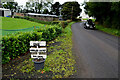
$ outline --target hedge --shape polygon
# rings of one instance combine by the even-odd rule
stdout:
[[[20,55],[24,55],[27,51],[29,51],[30,46],[29,42],[32,41],[43,41],[41,40],[49,41],[53,39],[59,35],[62,31],[62,28],[56,25],[55,27],[55,25],[48,28],[42,29],[37,29],[36,31],[30,32],[20,32],[15,34],[4,36],[2,38],[2,64],[4,64],[10,61],[10,60],[15,58]]]
[[[39,23],[44,24],[51,25],[52,23],[53,22],[41,21],[37,19],[32,18],[27,16],[23,17],[19,16],[14,16],[14,18],[26,19],[27,20]]]

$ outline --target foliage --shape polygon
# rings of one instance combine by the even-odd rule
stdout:
[[[47,24],[48,25],[52,24],[52,22],[41,21],[37,19],[32,18],[27,16],[23,17],[15,16],[15,18],[25,19],[30,21],[39,23],[43,24]]]
[[[34,62],[33,64],[32,59],[28,59],[30,60],[25,60],[20,64],[17,66],[18,70],[19,68],[21,72],[22,71],[23,73],[27,72],[25,73],[29,73],[33,71],[34,69]],[[24,65],[21,65],[22,64]]]
[[[51,52],[53,53],[49,54],[45,62],[45,67],[47,67],[49,71],[52,71],[53,73],[53,78],[66,78],[73,74],[75,71],[74,67],[75,61],[73,56],[72,55],[72,50],[71,52],[72,46],[72,37],[71,39],[72,35],[71,26],[73,23],[74,22],[70,23],[64,30],[64,34],[63,32],[62,35],[57,38],[53,41],[51,43],[61,42],[60,46],[56,45],[54,46],[50,46],[48,50],[50,50],[47,52]]]
[[[60,24],[58,25],[63,27],[61,28],[65,28],[68,24],[69,22],[70,24],[71,20],[66,20],[68,21],[53,21],[52,24]]]
[[[49,41],[53,39],[57,36],[62,32],[62,28],[56,25],[52,26],[48,28],[40,29],[42,28],[35,30],[37,31],[31,32],[24,32],[18,33],[11,35],[3,36],[2,39],[2,62],[3,64],[10,61],[10,60],[15,58],[20,55],[22,55],[29,50],[30,47],[29,44],[30,41],[39,41],[44,40]]]
[[[71,15],[72,16],[72,20],[75,20],[77,16],[79,16],[81,11],[83,10],[81,9],[80,8],[80,4],[77,2],[65,2],[62,6],[62,11],[61,9],[63,17],[64,20],[71,19]]]
[[[43,14],[48,14],[49,13],[48,9],[44,9]]]
[[[10,9],[12,13],[13,16],[13,11],[16,11],[18,4],[17,2],[7,2],[5,5],[4,3],[2,7],[7,8],[5,9]]]
[[[120,36],[120,30],[116,29],[108,28],[106,28],[101,25],[97,24],[96,27],[96,29],[100,30],[105,32],[116,36]]]
[[[120,16],[119,17],[120,11],[120,7],[119,9],[120,5],[120,2],[93,2],[95,3],[91,2],[87,2],[86,4],[85,2],[85,6],[84,9],[85,7],[85,12],[90,16],[92,16],[96,18],[96,22],[97,21],[101,24],[102,24],[107,27],[112,28],[116,28],[116,29],[120,28],[119,18]]]
[[[52,4],[51,9],[51,14],[57,15],[57,17],[60,13],[60,9],[61,5],[59,2],[55,2],[57,3]]]
[[[28,12],[28,10],[32,7],[30,3],[31,2],[26,2],[27,14]]]

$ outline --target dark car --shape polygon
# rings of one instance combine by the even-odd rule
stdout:
[[[84,26],[85,29],[92,28],[90,29],[95,29],[95,25],[90,18],[89,20],[88,18],[87,22],[84,23],[85,27]]]

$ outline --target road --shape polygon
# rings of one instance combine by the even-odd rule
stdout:
[[[73,55],[75,56],[76,64],[76,70],[77,68],[76,77],[79,78],[118,78],[118,37],[113,36],[105,33],[101,31],[97,30],[84,29],[84,27],[83,23],[76,23],[72,25],[72,29],[73,37],[72,35],[73,43]]]

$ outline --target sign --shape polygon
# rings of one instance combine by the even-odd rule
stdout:
[[[30,45],[31,49],[30,47],[31,58],[41,58],[41,57],[46,59],[47,58],[47,54],[45,53],[47,53],[46,42],[47,41],[30,41]]]

